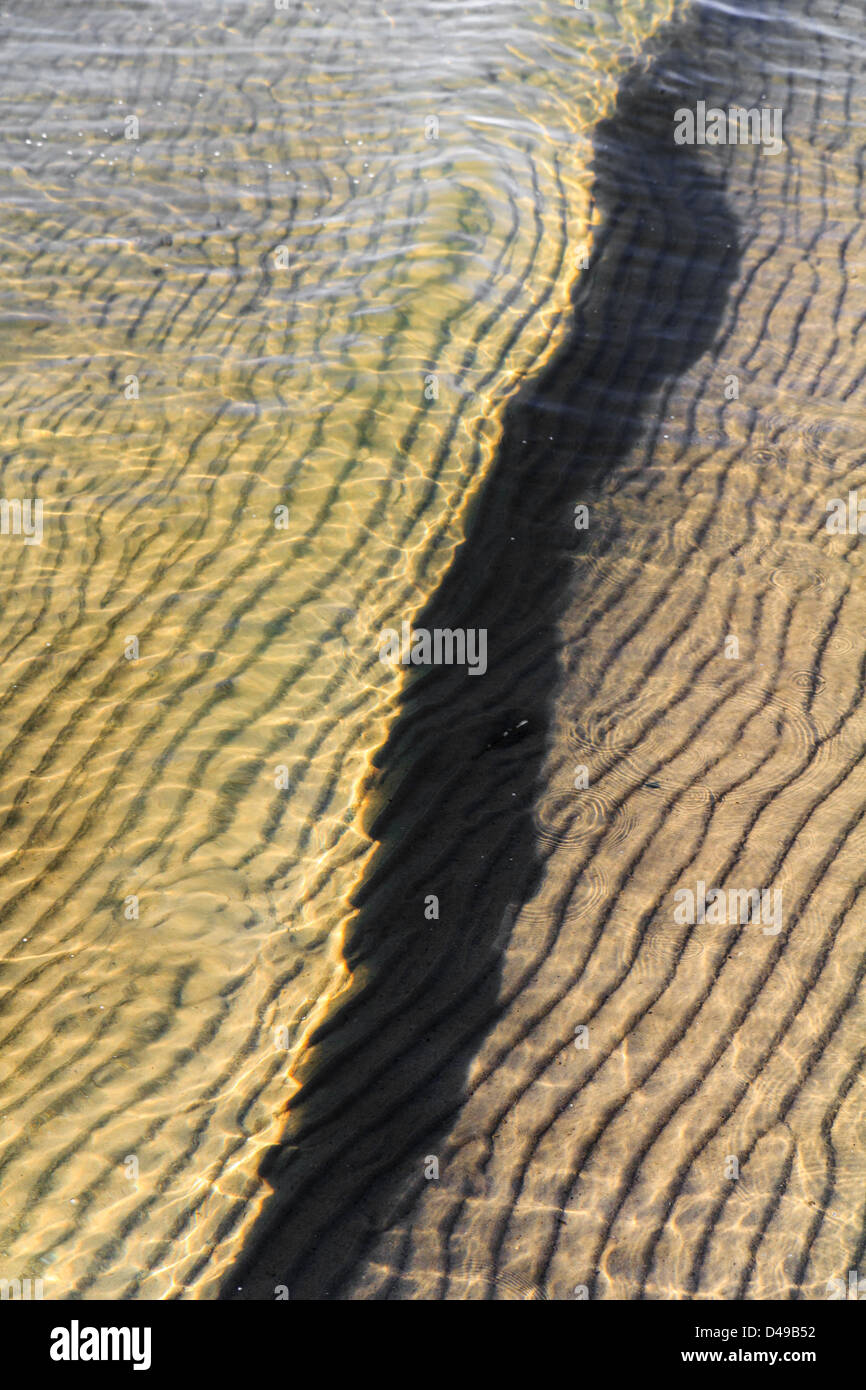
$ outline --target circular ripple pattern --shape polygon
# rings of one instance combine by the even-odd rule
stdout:
[[[826,680],[814,671],[805,670],[795,673],[791,678],[791,683],[799,689],[811,694],[817,694],[826,687]]]
[[[838,656],[845,655],[855,650],[855,640],[850,634],[839,632],[834,632],[828,637],[816,636],[812,642],[813,646],[819,648],[830,656]]]
[[[584,841],[604,836],[607,842],[614,845],[623,843],[634,828],[634,818],[625,808],[616,806],[597,793],[587,790],[574,790],[544,797],[536,804],[533,815],[535,825],[540,838],[551,845],[577,845]]]

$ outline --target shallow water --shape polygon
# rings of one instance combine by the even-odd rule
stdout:
[[[46,1279],[46,1297],[317,1297],[822,1297],[827,1279],[857,1267],[863,1225],[859,984],[864,621],[857,538],[827,535],[825,504],[859,484],[861,377],[859,12],[843,3],[682,5],[594,2],[588,12],[552,2],[463,6],[13,5],[4,12],[2,369],[4,497],[44,501],[42,543],[3,536],[3,1042],[2,1271]],[[415,621],[488,630],[491,668],[479,681],[442,669],[409,679],[377,660],[381,628]],[[782,108],[786,150],[672,147],[671,111],[698,100]],[[786,912],[780,934],[676,923],[673,892],[697,883],[782,888]],[[578,502],[591,507],[588,533],[572,526]]]
[[[368,843],[355,826],[356,784],[381,737],[399,677],[376,661],[378,631],[389,614],[411,616],[449,562],[469,492],[490,464],[505,399],[556,339],[587,232],[590,126],[613,99],[617,76],[665,8],[650,3],[578,16],[555,5],[290,6],[14,4],[4,9],[3,268],[0,304],[5,498],[43,501],[42,544],[3,538],[4,774],[2,792],[4,1028],[3,1262],[47,1279],[47,1296],[189,1296],[230,1258],[265,1191],[255,1167],[290,1088],[290,1061],[312,1009],[341,982],[340,920]]]

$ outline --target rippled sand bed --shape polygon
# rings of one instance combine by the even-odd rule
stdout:
[[[42,501],[42,537],[3,534],[2,1003],[0,1277],[43,1277],[47,1298],[820,1299],[861,1260],[864,1224],[862,930],[866,633],[860,533],[827,530],[828,503],[863,486],[861,15],[847,0],[672,4],[334,6],[40,4],[8,9],[0,348],[6,502]],[[377,659],[382,628],[484,629],[488,670],[402,670]],[[784,147],[675,145],[675,111],[699,103],[780,109]],[[713,891],[768,894],[760,921],[690,920],[682,906]]]
[[[861,1265],[864,1226],[863,1057],[864,622],[861,535],[827,529],[834,502],[861,487],[862,371],[861,42],[850,4],[695,6],[659,38],[621,87],[615,115],[596,129],[597,233],[591,265],[577,285],[567,341],[508,411],[505,433],[453,564],[417,624],[488,629],[489,668],[483,680],[442,666],[413,676],[367,786],[367,826],[379,845],[358,891],[345,948],[356,986],[311,1039],[285,1137],[264,1168],[276,1192],[224,1293],[263,1298],[280,1282],[300,1298],[825,1299]],[[698,103],[781,109],[784,147],[674,145],[675,112]],[[729,902],[757,893],[758,919],[741,922]],[[590,526],[575,533],[577,505],[588,505]],[[688,911],[713,891],[713,914]]]
[[[0,798],[3,981],[0,1185],[0,1277],[44,1278],[46,1298],[216,1296],[272,1193],[258,1166],[282,1135],[296,1055],[312,1022],[347,982],[341,927],[370,844],[356,820],[362,779],[398,702],[401,677],[376,659],[381,625],[412,616],[436,587],[457,546],[469,497],[491,469],[507,399],[561,342],[590,229],[591,129],[614,104],[618,80],[670,6],[596,4],[589,15],[551,4],[328,5],[13,3],[5,8],[3,284],[0,288],[3,496],[13,510],[1,544],[4,768]],[[16,532],[14,505],[41,502],[41,539]]]

